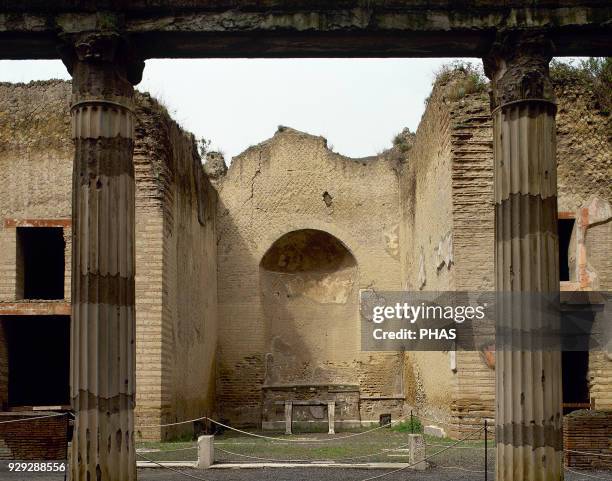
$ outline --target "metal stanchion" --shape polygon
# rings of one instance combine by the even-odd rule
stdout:
[[[66,457],[65,455],[66,461],[66,466],[64,472],[64,481],[67,481],[67,475],[69,467],[68,464],[69,454],[68,450],[70,431],[70,413],[66,411]]]
[[[484,464],[485,476],[485,481],[488,481],[488,423],[486,418],[484,421],[485,430],[484,428],[485,452],[485,460]]]

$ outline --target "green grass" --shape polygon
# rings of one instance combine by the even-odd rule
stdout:
[[[396,432],[409,433],[423,433],[423,426],[421,422],[418,418],[412,418],[392,426],[391,429]]]
[[[229,431],[215,437],[215,458],[217,462],[265,462],[265,460],[276,460],[286,462],[313,461],[328,461],[357,463],[380,462],[407,462],[408,458],[405,450],[411,430],[423,430],[416,418],[411,426],[409,421],[390,428],[383,428],[356,436],[349,436],[356,431],[346,431],[331,436],[325,433],[301,433],[292,435],[258,431],[251,431],[280,439],[278,440],[267,440]],[[463,443],[462,448],[449,450],[432,459],[432,465],[460,466],[470,469],[481,469],[484,462],[484,442],[478,440]],[[196,441],[187,442],[138,443],[136,447],[160,450],[160,452],[148,452],[142,454],[148,458],[159,461],[166,460],[196,461],[197,456]],[[427,455],[431,455],[456,442],[447,438],[442,439],[425,436]],[[492,464],[494,457],[494,449],[490,448],[488,454],[489,460]],[[283,440],[305,440],[314,442],[283,442]],[[333,441],[315,442],[323,439],[334,439]],[[195,449],[184,450],[187,446]]]

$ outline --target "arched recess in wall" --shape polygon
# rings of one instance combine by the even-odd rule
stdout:
[[[260,264],[260,292],[266,329],[266,385],[355,383],[357,379],[352,361],[356,359],[359,349],[358,288],[358,266],[355,257],[339,239],[324,231],[313,229],[303,229],[286,233],[272,244],[262,258]]]

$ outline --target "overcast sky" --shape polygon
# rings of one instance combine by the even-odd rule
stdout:
[[[354,157],[372,155],[390,147],[393,136],[405,127],[415,131],[424,109],[424,100],[429,94],[435,71],[452,59],[288,59],[284,60],[236,59],[179,60],[160,59],[147,61],[142,82],[136,87],[142,91],[148,91],[165,104],[175,120],[198,137],[204,137],[212,140],[212,148],[223,151],[227,161],[250,146],[271,137],[279,124],[326,137],[337,152]],[[21,82],[54,78],[70,78],[61,61],[0,61],[0,81]],[[470,59],[474,64],[481,65],[480,59]]]

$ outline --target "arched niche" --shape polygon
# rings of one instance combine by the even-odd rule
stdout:
[[[359,347],[358,302],[358,267],[354,256],[340,240],[325,231],[313,229],[304,229],[289,232],[280,237],[270,246],[260,261],[260,293],[265,320],[267,349],[266,358],[266,385],[343,383],[356,381],[351,363],[356,357]]]

